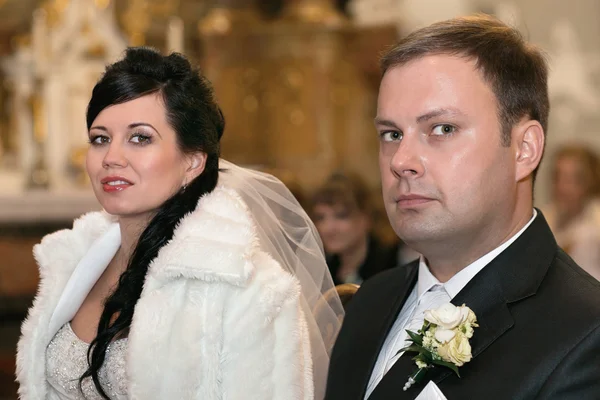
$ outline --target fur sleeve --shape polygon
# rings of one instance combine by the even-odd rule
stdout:
[[[253,259],[257,271],[247,287],[241,289],[230,301],[225,314],[221,362],[223,398],[239,400],[312,400],[314,396],[312,373],[312,362],[307,325],[301,306],[300,286],[295,277],[286,272],[266,254],[263,253]]]
[[[314,390],[311,349],[307,324],[299,299],[299,292],[298,295],[287,299],[282,307],[281,312],[277,317],[275,323],[276,340],[275,347],[275,353],[276,357],[275,368],[276,373],[281,374],[281,382],[287,384],[275,386],[280,391],[275,393],[277,399],[297,399],[312,400],[314,396]]]

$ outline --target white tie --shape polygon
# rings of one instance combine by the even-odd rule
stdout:
[[[439,284],[436,284],[423,294],[416,307],[409,321],[403,330],[404,334],[398,342],[401,345],[395,350],[397,354],[390,358],[386,363],[384,371],[384,375],[388,372],[398,359],[402,356],[403,352],[399,352],[400,349],[409,344],[405,341],[409,339],[406,329],[415,332],[421,329],[424,321],[424,313],[426,310],[435,309],[446,303],[450,302],[451,298],[443,286]]]

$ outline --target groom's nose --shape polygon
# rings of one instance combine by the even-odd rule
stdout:
[[[411,134],[405,134],[403,138],[391,160],[391,170],[398,178],[413,179],[422,176],[425,170],[423,163],[422,145],[420,142],[419,134],[415,132]]]

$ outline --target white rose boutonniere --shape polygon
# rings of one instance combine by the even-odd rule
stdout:
[[[408,381],[405,385],[404,390],[423,379],[428,369],[432,368],[436,365],[447,367],[451,369],[460,377],[458,368],[471,360],[472,356],[469,340],[474,335],[474,328],[478,327],[476,316],[472,310],[464,305],[458,307],[448,302],[437,309],[425,311],[423,327],[417,332],[407,331],[412,343],[400,351],[414,352],[418,353],[413,359],[419,369],[409,377]]]

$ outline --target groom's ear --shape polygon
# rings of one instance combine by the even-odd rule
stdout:
[[[540,123],[536,120],[524,119],[514,126],[512,130],[511,145],[514,149],[515,163],[515,177],[517,181],[521,181],[533,173],[539,165],[543,154],[545,140],[544,131]]]

